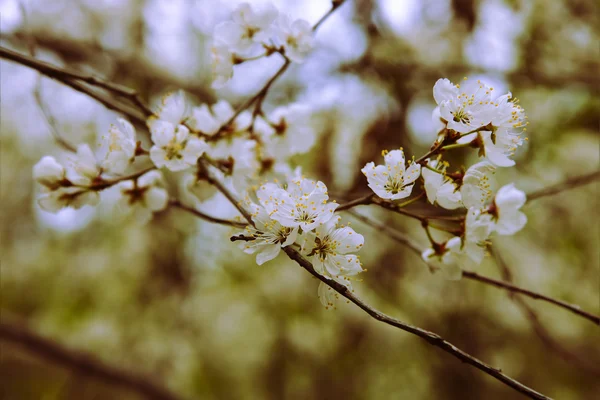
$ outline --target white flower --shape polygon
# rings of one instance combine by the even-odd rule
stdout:
[[[131,123],[119,117],[117,125],[111,125],[108,136],[103,137],[103,147],[106,152],[104,159],[101,164],[103,170],[116,175],[122,175],[134,159],[137,146],[135,133],[135,129]]]
[[[464,234],[460,237],[456,236],[442,244],[437,244],[432,248],[426,249],[422,254],[422,258],[429,264],[436,268],[441,269],[447,279],[452,280],[457,280],[461,278],[462,274],[461,266],[472,267],[479,266],[484,259],[487,241],[493,229],[493,224],[491,216],[487,214],[482,214],[479,209],[470,208],[466,216]]]
[[[99,178],[102,171],[97,162],[95,155],[87,144],[82,144],[78,146],[76,154],[72,157],[69,158],[69,164],[66,174],[68,180],[75,185],[84,186],[90,186]]]
[[[487,214],[482,214],[477,208],[470,208],[466,216],[465,225],[465,232],[462,246],[459,260],[461,264],[465,264],[470,267],[480,265],[484,258],[487,243],[486,242],[490,235],[493,229],[493,224],[491,216]]]
[[[66,172],[64,167],[56,161],[55,157],[45,156],[33,167],[33,177],[36,181],[50,190],[54,190],[61,186],[61,183],[66,179]]]
[[[440,269],[444,275],[448,280],[459,280],[462,276],[462,271],[457,262],[457,254],[460,253],[460,249],[462,245],[462,241],[460,237],[453,237],[445,243],[438,245],[438,249],[428,248],[422,252],[422,257],[424,261],[436,269]]]
[[[428,168],[422,168],[421,173],[424,180],[424,184],[428,200],[432,204],[436,203],[440,206],[447,209],[455,209],[461,206],[461,194],[458,188],[458,184],[452,179],[447,176],[445,172],[446,168],[444,165],[440,168],[437,160],[428,160],[428,166],[439,171],[438,173]]]
[[[122,196],[119,202],[119,206],[127,213],[133,214],[138,222],[145,223],[150,220],[154,212],[160,211],[166,208],[168,203],[168,194],[164,187],[162,175],[159,171],[154,170],[148,172],[135,180],[129,180],[120,182],[117,186],[121,192]]]
[[[255,227],[248,226],[242,234],[255,238],[254,240],[243,242],[239,242],[238,246],[248,254],[257,253],[256,258],[257,265],[260,265],[275,258],[280,252],[281,248],[294,243],[298,235],[298,227],[285,227],[271,218],[263,206],[248,202],[247,205],[251,214]]]
[[[181,90],[169,93],[164,96],[163,97],[156,113],[157,119],[169,122],[175,125],[183,123],[186,120],[188,112],[187,104],[184,92]]]
[[[286,227],[298,227],[304,231],[310,231],[330,220],[338,204],[332,203],[327,203],[328,197],[326,186],[321,182],[317,182],[302,178],[290,181],[286,191],[275,184],[265,184],[257,191],[257,195],[271,217]]]
[[[228,21],[221,23],[215,27],[214,35],[215,41],[226,44],[232,52],[247,53],[254,50],[269,39],[271,26],[278,13],[277,9],[269,3],[261,9],[253,10],[249,3],[241,3],[232,13],[232,21]]]
[[[232,123],[226,126],[225,125],[234,115],[235,111],[231,105],[225,100],[221,100],[211,106],[203,105],[192,109],[191,115],[189,122],[192,128],[201,132],[206,135],[212,136],[218,132],[221,128],[228,134],[246,131],[250,126],[252,119],[251,113],[247,111],[243,111],[236,117]]]
[[[99,196],[97,192],[92,190],[88,190],[73,186],[69,187],[62,187],[41,196],[38,200],[39,206],[44,210],[49,212],[56,213],[66,207],[71,207],[75,209],[79,209],[86,205],[94,206],[98,204],[99,200]]]
[[[466,172],[462,180],[462,185],[460,188],[460,192],[463,205],[467,208],[475,207],[477,209],[482,209],[492,198],[493,192],[491,176],[495,173],[496,168],[490,163],[484,161],[473,165]]]
[[[460,133],[466,133],[477,129],[486,125],[489,121],[485,121],[486,112],[491,100],[491,92],[493,89],[488,87],[479,81],[468,80],[462,85],[454,85],[447,79],[440,79],[435,84],[433,90],[434,99],[438,105],[440,117],[447,122],[447,128]]]
[[[150,150],[150,158],[155,165],[160,168],[163,166],[172,171],[179,171],[195,165],[199,157],[205,152],[208,147],[204,141],[194,136],[190,135],[188,128],[182,125],[176,125],[170,122],[151,118],[148,123],[154,145]]]
[[[238,59],[235,53],[230,52],[229,47],[222,45],[216,45],[211,48],[211,61],[213,76],[213,82],[212,86],[215,88],[220,88],[226,85],[233,76],[234,72],[234,65],[236,65]]]
[[[384,154],[385,165],[379,165],[375,166],[374,162],[367,163],[361,171],[367,178],[369,187],[380,197],[384,199],[395,200],[404,198],[410,195],[416,179],[420,176],[421,166],[415,162],[411,163],[408,169],[406,169],[404,155],[402,150],[393,150]]]
[[[310,107],[298,104],[275,108],[268,116],[268,121],[270,121],[271,125],[261,120],[256,120],[263,123],[255,125],[255,131],[260,134],[263,140],[266,153],[271,157],[275,159],[287,159],[293,155],[306,153],[314,146],[316,138],[316,133],[310,124]]]
[[[230,171],[230,176],[234,187],[238,192],[243,193],[247,188],[250,181],[257,176],[260,166],[256,151],[257,141],[237,137],[227,137],[215,142],[211,142],[207,152],[213,159],[225,161],[229,165]]]
[[[351,289],[351,284],[350,277],[354,276],[363,271],[360,261],[357,255],[353,254],[361,249],[364,244],[364,237],[356,232],[351,228],[347,226],[338,227],[340,217],[336,216],[325,224],[319,226],[309,240],[303,246],[303,251],[307,254],[315,269],[319,274],[333,279]],[[327,307],[332,306],[337,295],[329,289],[323,283],[318,288],[318,293],[321,303]]]
[[[278,19],[276,25],[276,35],[280,43],[284,48],[286,56],[291,60],[299,63],[303,62],[307,54],[312,50],[314,41],[312,27],[306,20],[299,19],[292,22],[291,18],[287,15],[281,14]]]
[[[511,235],[521,230],[525,225],[527,221],[526,215],[518,210],[526,203],[526,196],[524,192],[518,189],[511,183],[500,188],[496,194],[493,202],[487,211],[492,217],[495,223],[494,230],[501,235]]]

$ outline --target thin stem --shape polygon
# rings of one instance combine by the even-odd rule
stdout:
[[[314,269],[313,265],[291,246],[288,246],[282,249],[288,256],[315,277],[327,285],[371,316],[375,319],[384,323],[415,335],[425,340],[430,344],[441,349],[457,358],[463,362],[473,366],[498,380],[517,391],[530,398],[548,400],[550,398],[528,387],[505,374],[499,369],[493,367],[474,357],[460,349],[437,334],[401,321],[385,314],[375,309],[367,304],[353,293],[345,286],[331,279],[321,275]]]
[[[534,299],[547,302],[560,307],[591,321],[596,325],[600,325],[600,317],[588,312],[582,310],[580,306],[568,303],[525,289],[504,281],[494,279],[480,275],[474,272],[463,270],[463,277],[517,293],[519,293]],[[383,232],[389,237],[398,242],[406,246],[414,252],[420,257],[423,248],[405,234],[393,228],[386,224],[380,223],[360,214],[353,210],[349,210],[351,214],[366,224],[372,227],[378,231]]]
[[[420,337],[432,345],[440,348],[464,362],[477,368],[523,394],[533,399],[541,399],[546,400],[550,398],[528,387],[504,374],[501,370],[490,366],[453,345],[434,333],[403,322],[384,314],[365,303],[351,292],[347,287],[333,280],[318,273],[310,262],[305,258],[292,246],[287,246],[282,249],[289,257],[314,276],[353,303],[375,319]],[[250,215],[227,188],[215,178],[204,160],[200,160],[200,166],[204,168],[210,183],[214,184],[233,204],[252,225],[253,223]]]
[[[441,151],[445,151],[455,149],[470,147],[472,145],[469,143],[465,143],[467,144],[454,144],[446,145],[441,148]]]
[[[96,76],[84,74],[79,72],[62,67],[58,67],[46,62],[30,57],[21,54],[4,47],[0,47],[0,57],[28,66],[54,78],[72,79],[85,82],[89,84],[109,91],[129,100],[144,113],[146,117],[153,114],[151,110],[141,101],[137,92],[131,88],[121,85],[106,81]]]
[[[216,187],[236,208],[248,222],[250,225],[254,226],[254,221],[253,223],[252,217],[248,211],[246,211],[241,202],[237,199],[235,195],[229,191],[221,181],[214,175],[210,169],[211,168],[207,161],[202,158],[198,159],[198,166],[206,177],[208,182]]]
[[[423,161],[431,156],[436,154],[442,149],[444,142],[445,141],[441,141],[436,145],[428,152],[419,158],[415,161],[413,162],[422,164]]]
[[[580,316],[581,316],[597,325],[600,325],[600,317],[582,310],[580,306],[568,303],[525,289],[516,286],[506,282],[497,280],[483,276],[471,271],[463,271],[463,276],[469,279],[485,283],[490,285],[509,290],[516,293],[524,294],[531,298],[547,302],[558,306]]]
[[[74,370],[83,375],[95,378],[106,383],[128,388],[147,398],[162,400],[181,400],[179,396],[158,384],[156,377],[146,377],[105,363],[86,353],[68,348],[50,339],[40,336],[36,333],[22,326],[12,323],[0,321],[0,338],[33,353],[42,358]]]
[[[397,209],[398,208],[402,208],[407,206],[419,200],[425,196],[425,192],[421,192],[420,194],[413,198],[401,203],[396,204]]]
[[[171,207],[175,207],[190,213],[206,221],[218,224],[230,226],[238,228],[245,228],[248,224],[246,223],[224,219],[219,218],[211,216],[200,211],[195,208],[187,206],[183,204],[177,199],[171,199],[169,203]]]
[[[145,169],[129,175],[117,178],[110,180],[104,181],[100,183],[89,186],[80,186],[80,187],[91,190],[96,190],[96,191],[105,189],[119,183],[120,182],[130,180],[134,180],[147,173],[158,168],[154,167],[150,167]]]
[[[527,194],[527,202],[529,202],[540,198],[549,196],[557,194],[567,190],[581,186],[586,185],[600,179],[600,171],[596,171],[588,174],[567,179],[565,181],[549,187],[536,191]]]
[[[338,212],[348,210],[359,205],[366,205],[371,204],[375,195],[374,194],[371,194],[364,196],[348,202],[339,206],[336,210]]]
[[[432,167],[427,164],[424,164],[423,167],[428,169],[436,173],[444,175],[444,172],[439,170]]]
[[[553,338],[541,322],[538,316],[534,311],[521,296],[516,296],[514,292],[509,292],[509,296],[522,311],[530,322],[535,333],[546,346],[550,348],[566,361],[571,363],[580,368],[596,376],[600,376],[600,371],[596,365],[589,362],[586,358],[574,353],[566,348],[559,342]],[[512,284],[513,280],[511,271],[501,255],[490,245],[488,248],[498,267],[501,273],[503,280]]]

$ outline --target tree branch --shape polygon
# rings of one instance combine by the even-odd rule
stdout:
[[[0,338],[23,348],[49,361],[59,364],[83,374],[98,379],[107,383],[125,387],[138,393],[150,399],[163,400],[181,400],[181,398],[167,389],[153,382],[154,378],[142,376],[107,364],[86,353],[70,349],[50,339],[44,338],[24,327],[0,321]]]
[[[575,366],[596,376],[600,376],[600,371],[594,363],[590,363],[586,358],[582,357],[563,347],[561,343],[554,339],[540,321],[538,316],[535,312],[525,301],[521,296],[516,296],[514,292],[509,292],[509,296],[522,311],[530,322],[535,333],[544,344],[555,352],[566,361],[575,365]],[[512,284],[513,282],[512,274],[507,264],[497,251],[494,251],[492,246],[488,247],[502,275],[503,280]]]
[[[359,298],[351,292],[343,285],[316,272],[311,263],[307,260],[295,249],[291,246],[288,246],[283,249],[290,258],[295,261],[315,277],[323,282],[377,320],[415,335],[425,340],[430,344],[441,349],[457,358],[463,362],[473,366],[478,369],[493,377],[510,387],[526,396],[533,399],[550,399],[550,398],[528,387],[505,374],[499,369],[493,367],[487,364],[458,348],[438,335],[434,333],[406,323],[380,312],[365,303]]]
[[[434,333],[403,322],[380,312],[365,303],[351,292],[343,285],[316,272],[312,264],[290,245],[282,249],[288,256],[311,274],[353,303],[375,319],[420,337],[432,345],[438,347],[464,362],[469,364],[497,379],[510,387],[532,399],[542,399],[546,400],[550,398],[526,386],[514,379],[506,375],[499,369],[494,368],[463,351]],[[250,224],[254,225],[250,215],[232,193],[213,175],[202,159],[201,164],[210,183],[214,184],[238,209]]]
[[[527,194],[527,202],[529,202],[540,198],[549,196],[557,194],[562,192],[568,190],[581,186],[586,185],[600,179],[600,171],[596,171],[585,175],[573,177],[555,185]]]
[[[0,46],[0,58],[6,59],[34,69],[53,79],[58,81],[78,91],[88,95],[101,103],[108,108],[121,113],[127,116],[135,122],[145,125],[148,114],[144,111],[146,107],[140,109],[140,110],[116,100],[106,94],[93,89],[89,85],[79,82],[79,79],[72,77],[72,72],[67,72],[62,68],[38,60],[32,57],[18,53],[7,48]]]
[[[171,199],[169,203],[170,206],[178,208],[188,212],[202,219],[213,223],[235,227],[240,228],[244,228],[248,225],[246,223],[224,219],[217,218],[204,213],[200,211],[195,208],[184,205],[177,199]]]
[[[553,304],[585,318],[597,325],[600,325],[600,317],[588,312],[582,310],[580,306],[571,304],[525,289],[519,287],[504,281],[494,279],[480,275],[474,272],[463,270],[463,277],[468,279],[473,280],[504,289],[508,290],[512,292],[522,294],[534,299],[544,301]],[[355,211],[351,211],[351,214],[366,224],[382,232],[384,232],[392,239],[408,247],[416,253],[421,259],[422,248],[406,235],[389,226],[375,221]]]

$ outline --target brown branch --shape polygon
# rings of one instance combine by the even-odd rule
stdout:
[[[567,190],[581,186],[586,185],[600,179],[600,171],[596,171],[588,174],[567,179],[565,181],[552,186],[535,191],[531,193],[527,194],[527,202],[529,202],[540,198],[549,196],[557,194]]]
[[[200,211],[192,207],[187,206],[183,204],[177,199],[171,199],[169,203],[170,206],[178,208],[188,212],[206,221],[218,224],[232,226],[232,227],[243,228],[247,226],[247,223],[218,218],[211,216]]]
[[[53,65],[19,53],[4,47],[0,46],[0,58],[6,59],[34,69],[42,73],[47,76],[91,97],[98,101],[108,108],[121,113],[127,116],[134,121],[145,125],[147,114],[144,110],[146,108],[140,110],[116,100],[102,92],[95,90],[86,83],[81,83],[80,80],[71,76],[72,72],[66,72],[61,68]]]
[[[553,304],[580,316],[581,316],[597,325],[600,325],[600,317],[582,310],[578,305],[571,304],[525,289],[516,286],[506,282],[497,280],[483,276],[471,271],[463,271],[463,276],[469,279],[485,283],[490,285],[509,290],[509,291],[522,294],[534,299],[544,301]]]
[[[349,210],[354,207],[358,206],[359,205],[368,205],[373,203],[374,194],[369,194],[350,201],[346,203],[340,205],[336,210],[337,212]]]
[[[403,322],[380,312],[365,303],[359,298],[349,291],[347,287],[331,279],[317,273],[311,263],[306,259],[295,249],[291,245],[282,249],[288,256],[315,277],[349,300],[375,319],[420,337],[432,345],[443,350],[464,362],[469,364],[497,379],[510,387],[532,399],[542,399],[546,400],[550,398],[526,386],[505,374],[501,370],[490,366],[453,345],[434,333]],[[250,215],[235,197],[212,173],[203,159],[200,163],[210,183],[214,184],[238,209],[250,224],[254,225]]]
[[[533,399],[550,399],[550,398],[528,387],[505,374],[500,370],[489,365],[458,348],[437,334],[401,321],[385,314],[373,308],[365,303],[355,295],[345,286],[316,272],[311,263],[307,260],[295,249],[291,245],[282,249],[288,256],[315,277],[323,282],[367,313],[375,319],[384,323],[415,335],[425,340],[430,344],[441,349],[462,361],[480,370],[526,396]]]
[[[551,349],[566,361],[571,363],[579,368],[588,372],[596,376],[600,376],[600,371],[597,366],[578,355],[563,347],[561,343],[554,339],[540,321],[538,316],[535,312],[525,301],[521,296],[516,296],[516,292],[509,292],[509,296],[516,304],[526,316],[532,326],[535,333],[545,345]],[[513,282],[512,272],[504,260],[498,252],[493,250],[492,246],[489,246],[488,249],[494,258],[502,276],[503,280],[512,284]]]
[[[219,132],[223,132],[227,130],[227,127],[232,124],[242,111],[246,110],[256,102],[258,102],[255,109],[253,116],[256,116],[260,111],[263,102],[268,92],[277,79],[287,70],[291,63],[290,59],[283,53],[281,53],[285,60],[284,64],[274,74],[256,94],[248,99],[238,107],[232,116],[223,124],[219,130]],[[313,32],[317,30],[319,26],[333,14],[346,0],[333,0],[331,9],[312,27]],[[215,135],[211,140],[215,140],[219,135]]]
[[[109,365],[86,353],[68,348],[50,339],[42,337],[27,328],[0,320],[0,338],[25,349],[49,361],[56,363],[83,374],[108,383],[128,388],[150,399],[163,400],[180,400],[182,398],[155,382],[155,378],[147,377]]]
[[[580,306],[571,304],[525,289],[519,287],[504,281],[494,279],[480,275],[474,272],[463,270],[463,277],[497,287],[508,290],[512,292],[522,294],[534,299],[544,301],[553,304],[585,318],[600,326],[600,317],[588,312],[582,310]],[[419,245],[414,242],[406,235],[387,225],[375,221],[354,211],[350,213],[366,224],[384,233],[394,240],[408,247],[416,253],[420,257],[422,249]]]
[[[64,67],[58,67],[46,62],[38,60],[32,57],[27,57],[19,53],[0,46],[0,57],[8,59],[30,67],[39,71],[48,76],[59,78],[81,81],[86,83],[106,90],[124,98],[129,100],[144,113],[148,117],[154,113],[141,101],[138,94],[135,90],[125,86],[107,81],[95,76],[81,73]]]

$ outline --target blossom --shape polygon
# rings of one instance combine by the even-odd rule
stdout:
[[[240,234],[248,234],[253,240],[240,242],[238,245],[245,253],[250,254],[256,253],[256,263],[260,265],[275,258],[280,252],[281,248],[293,244],[298,236],[298,227],[285,227],[275,220],[271,219],[265,208],[261,205],[250,202],[247,203],[255,227],[248,226],[245,231]]]
[[[89,190],[74,186],[70,186],[68,187],[61,187],[39,197],[37,201],[39,206],[44,210],[49,212],[56,213],[66,207],[71,207],[75,209],[79,209],[86,205],[96,206],[99,201],[99,196],[97,192],[93,190]]]
[[[385,165],[379,165],[375,166],[373,162],[367,163],[361,171],[367,178],[369,187],[380,197],[384,199],[395,200],[407,197],[410,195],[416,179],[420,176],[421,166],[416,163],[412,162],[406,170],[404,154],[402,150],[394,150],[389,152],[384,152]]]
[[[68,159],[69,163],[66,172],[67,179],[74,185],[83,186],[91,186],[95,181],[99,179],[102,171],[98,164],[95,156],[90,147],[86,144],[80,144],[77,149],[76,154]]]
[[[212,86],[215,88],[220,88],[226,85],[233,76],[234,72],[234,65],[236,65],[238,58],[234,53],[230,52],[229,47],[222,45],[216,45],[211,48],[211,53],[213,80]]]
[[[433,91],[434,98],[439,108],[433,114],[439,113],[440,118],[446,121],[448,128],[460,133],[467,133],[486,125],[489,121],[485,121],[486,111],[491,99],[491,91],[494,89],[488,87],[480,81],[467,80],[463,85],[454,85],[447,79],[439,79],[434,86]]]
[[[200,156],[205,152],[208,147],[204,141],[194,136],[190,135],[189,129],[182,125],[176,125],[170,122],[163,120],[151,118],[148,122],[152,140],[154,144],[150,150],[150,158],[155,165],[160,168],[163,166],[172,171],[180,171],[194,165]]]
[[[122,195],[119,202],[120,208],[128,213],[135,215],[135,219],[142,223],[144,223],[150,220],[154,212],[160,211],[166,208],[168,203],[168,192],[163,188],[164,184],[162,175],[157,169],[146,173],[135,180],[128,180],[117,183],[117,187],[120,191]]]
[[[482,209],[491,199],[493,194],[491,177],[495,172],[496,168],[488,162],[484,161],[473,165],[467,170],[462,179],[462,184],[460,188],[461,199],[463,204],[466,208],[471,208]]]
[[[462,245],[462,241],[460,237],[454,237],[442,244],[436,244],[433,248],[429,248],[423,251],[421,255],[424,261],[435,269],[440,269],[444,275],[449,280],[459,280],[462,276],[462,271],[457,262],[457,254],[460,253],[460,249]]]
[[[49,190],[54,190],[61,186],[66,176],[66,171],[64,167],[56,161],[55,157],[49,156],[44,156],[33,168],[33,178],[39,183]]]
[[[226,133],[244,132],[249,128],[252,121],[252,117],[250,112],[246,111],[241,112],[230,124],[226,125],[231,119],[235,115],[235,111],[228,101],[221,100],[210,106],[205,104],[192,109],[189,123],[192,128],[199,131],[204,134],[210,136],[214,135],[222,129]]]
[[[186,120],[188,112],[188,107],[184,92],[181,90],[169,93],[162,97],[161,102],[155,114],[157,119],[169,122],[176,125],[182,123]]]
[[[481,264],[485,255],[486,242],[493,230],[493,224],[491,216],[487,214],[482,214],[481,211],[475,208],[472,208],[467,211],[465,222],[465,232],[462,241],[462,247],[459,256],[459,263],[471,266],[477,266]]]
[[[230,177],[234,187],[239,192],[244,192],[248,185],[248,182],[255,177],[260,167],[256,151],[257,141],[247,139],[240,137],[233,137],[229,136],[216,142],[212,142],[206,151],[213,159],[223,161],[229,170],[228,174]]]
[[[526,196],[524,192],[518,189],[511,183],[499,189],[492,203],[486,212],[491,215],[494,222],[494,230],[501,235],[511,235],[521,230],[525,225],[527,221],[526,215],[519,210],[526,203]]]
[[[222,22],[215,27],[214,34],[215,41],[224,44],[232,51],[240,53],[247,53],[257,48],[268,40],[270,36],[271,26],[278,14],[277,10],[273,5],[269,3],[262,8],[254,10],[248,3],[241,3],[232,13],[232,21]]]
[[[354,276],[363,271],[358,255],[352,254],[358,251],[364,246],[364,237],[348,226],[339,226],[340,216],[335,216],[326,223],[317,227],[314,234],[311,234],[310,239],[302,245],[303,250],[309,258],[317,272],[322,275],[331,278],[351,289],[350,277]],[[327,307],[332,306],[336,296],[322,283],[317,290],[321,303]]]
[[[429,201],[432,204],[436,203],[440,206],[447,209],[455,209],[461,206],[461,194],[458,188],[458,183],[446,175],[445,171],[446,167],[441,165],[437,160],[429,160],[427,165],[437,171],[434,171],[428,168],[423,168],[421,172],[423,177],[426,194]],[[441,166],[441,170],[437,168]]]
[[[103,137],[103,146],[106,153],[101,163],[102,169],[116,175],[120,175],[124,173],[127,168],[134,159],[137,146],[134,126],[123,118],[118,118],[118,125],[111,125],[108,136]]]
[[[303,154],[307,152],[314,146],[316,138],[316,133],[309,123],[310,117],[310,107],[299,104],[294,104],[277,108],[268,115],[269,124],[262,120],[258,120],[254,130],[261,135],[261,138],[264,143],[265,152],[272,158],[277,159],[286,159],[296,154]]]
[[[317,182],[303,178],[297,178],[289,182],[287,189],[283,189],[273,183],[263,184],[257,192],[257,196],[265,207],[271,218],[279,222],[282,226],[289,227],[298,227],[304,231],[310,231],[330,220],[338,204],[327,202],[328,198],[326,185],[321,182]]]
[[[314,41],[313,36],[313,31],[311,26],[307,21],[300,19],[293,21],[291,19],[288,15],[281,14],[277,20],[276,25],[276,36],[285,51],[285,55],[291,60],[299,63],[303,62],[307,54],[312,50]]]

